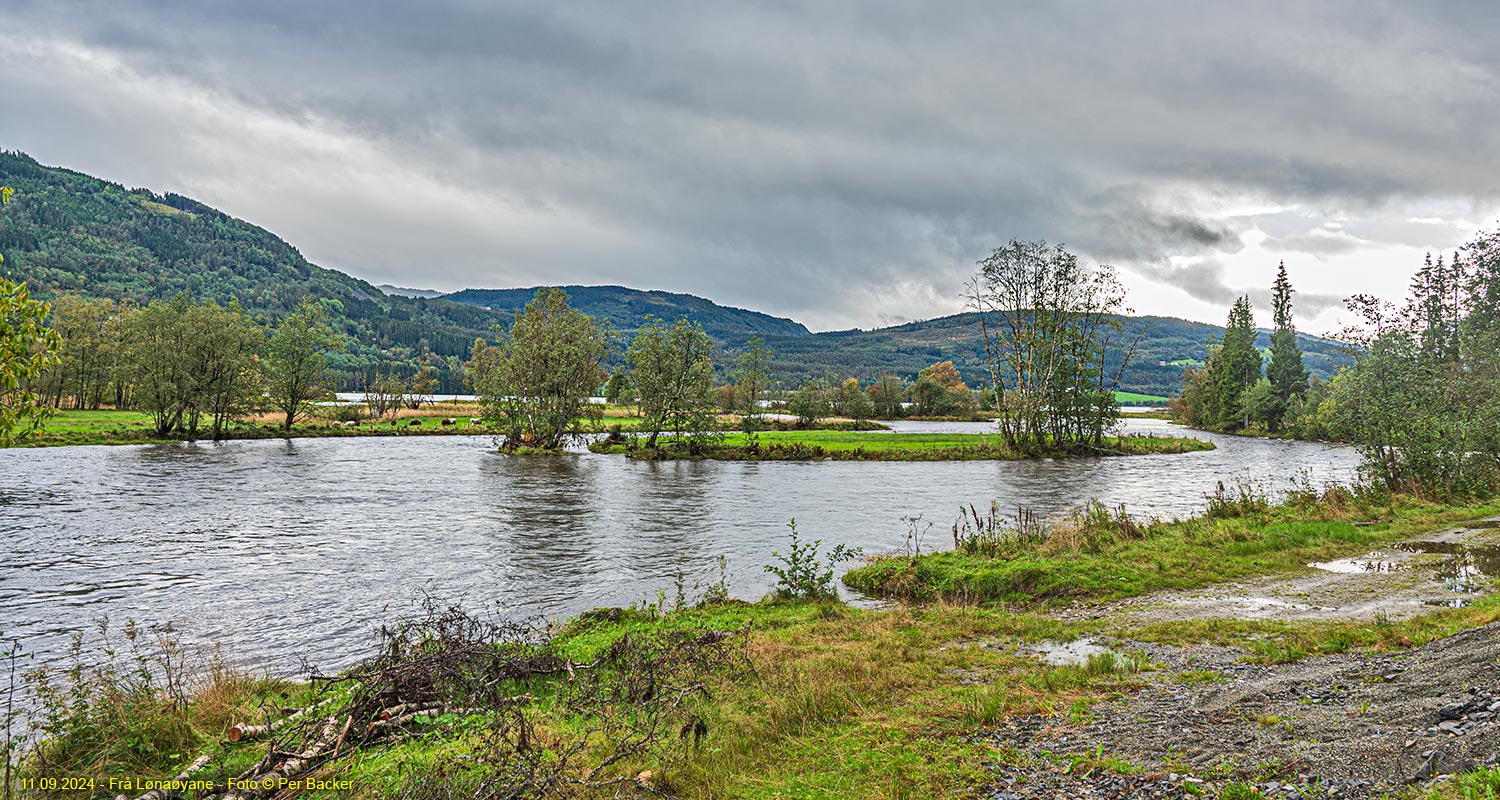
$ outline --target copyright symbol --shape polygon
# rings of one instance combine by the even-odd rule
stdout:
[[[270,778],[264,778],[261,783],[263,788],[269,789],[274,787],[275,783],[274,779]]]

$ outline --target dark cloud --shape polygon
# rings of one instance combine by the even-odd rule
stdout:
[[[961,278],[989,248],[1012,237],[1056,240],[1160,284],[1136,288],[1221,304],[1264,280],[1225,271],[1250,223],[1232,207],[1242,201],[1361,211],[1375,224],[1412,217],[1403,204],[1434,198],[1491,209],[1500,199],[1500,51],[1486,45],[1500,33],[1500,15],[1487,3],[1444,3],[1439,9],[1393,2],[1044,4],[844,2],[730,7],[713,4],[290,2],[20,2],[0,8],[9,51],[0,58],[0,145],[132,183],[196,194],[285,235],[317,261],[378,280],[446,288],[596,281],[689,291],[834,327],[954,311]],[[1311,258],[1360,253],[1350,239],[1309,229],[1276,231],[1267,247]],[[1357,241],[1390,241],[1350,229]]]

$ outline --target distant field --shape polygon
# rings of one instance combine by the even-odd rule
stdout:
[[[1165,405],[1171,401],[1169,397],[1124,391],[1115,391],[1116,401],[1123,405]]]

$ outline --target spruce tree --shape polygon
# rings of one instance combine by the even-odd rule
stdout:
[[[1218,395],[1219,417],[1217,421],[1219,427],[1231,430],[1242,428],[1248,424],[1248,410],[1244,401],[1245,392],[1262,377],[1261,356],[1254,343],[1256,336],[1250,302],[1246,295],[1238,298],[1230,311],[1223,340],[1210,365]]]
[[[1296,333],[1292,318],[1292,289],[1283,260],[1279,266],[1278,274],[1273,287],[1273,303],[1274,329],[1271,335],[1271,352],[1266,371],[1272,390],[1271,402],[1267,411],[1267,428],[1273,432],[1280,429],[1292,397],[1304,395],[1308,388],[1308,375],[1303,363],[1303,356],[1296,339]]]

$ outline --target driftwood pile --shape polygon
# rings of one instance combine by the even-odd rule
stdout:
[[[347,755],[463,720],[466,749],[453,763],[411,786],[408,797],[524,798],[570,795],[592,788],[614,788],[617,794],[650,790],[650,773],[634,773],[624,767],[647,756],[659,761],[687,755],[709,731],[697,702],[709,695],[705,681],[713,674],[738,679],[752,674],[744,631],[698,631],[622,636],[588,664],[571,661],[537,625],[480,620],[456,607],[429,608],[424,619],[382,631],[383,651],[361,667],[337,676],[312,678],[318,698],[306,707],[268,709],[261,719],[232,726],[227,742],[265,741],[265,755],[253,766],[233,776],[219,774],[210,790],[194,792],[200,799],[259,800],[289,789],[294,796],[302,781]],[[201,780],[220,754],[210,753],[193,762],[175,781]],[[173,790],[159,789],[141,796],[140,800],[167,800]],[[544,718],[569,724],[550,726],[546,735],[538,736],[537,726]]]

